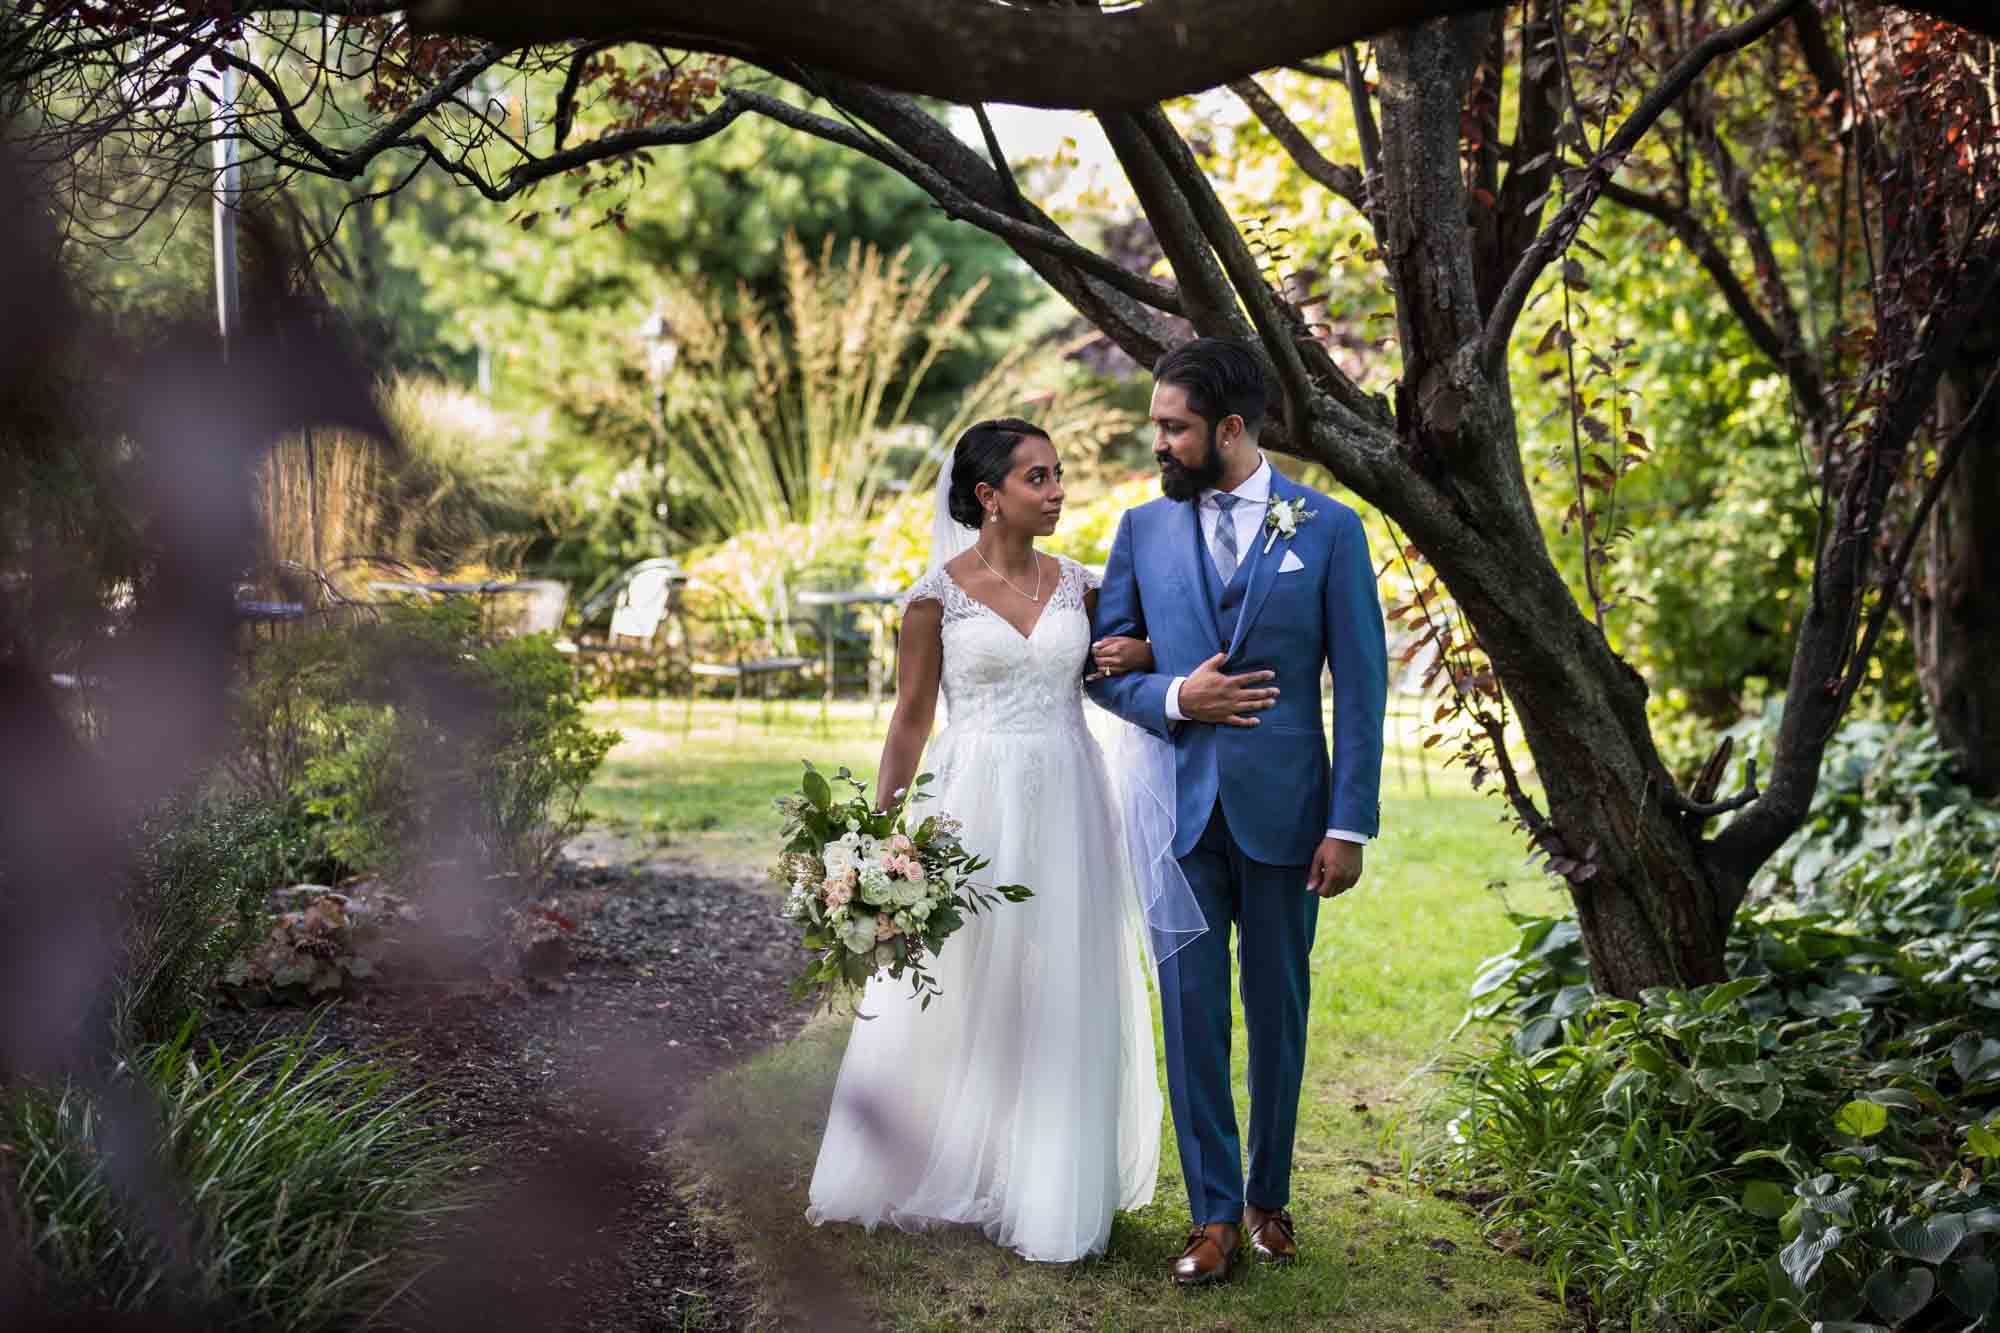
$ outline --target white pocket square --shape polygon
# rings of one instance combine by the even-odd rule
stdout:
[[[1278,574],[1287,573],[1303,569],[1304,565],[1295,552],[1287,550],[1278,568]]]

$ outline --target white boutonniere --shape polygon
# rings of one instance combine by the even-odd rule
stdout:
[[[1264,525],[1268,533],[1263,549],[1266,554],[1279,537],[1289,540],[1294,537],[1299,525],[1315,517],[1314,511],[1306,509],[1303,499],[1288,500],[1273,500],[1268,506]]]

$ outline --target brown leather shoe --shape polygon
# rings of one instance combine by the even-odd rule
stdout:
[[[1240,1229],[1231,1223],[1211,1223],[1192,1229],[1183,1253],[1173,1266],[1173,1279],[1178,1286],[1200,1286],[1226,1281],[1241,1255]]]
[[[1263,1221],[1252,1228],[1246,1211],[1245,1227],[1251,1249],[1258,1263],[1289,1264],[1298,1258],[1293,1219],[1287,1210],[1279,1209],[1265,1214]]]

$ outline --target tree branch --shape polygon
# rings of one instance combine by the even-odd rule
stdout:
[[[1707,274],[1755,346],[1779,369],[1791,377],[1797,359],[1787,356],[1784,342],[1764,315],[1713,238],[1689,210],[1669,199],[1607,181],[1603,187],[1604,198],[1620,206],[1654,219],[1669,227]],[[1824,391],[1815,369],[1802,380],[1794,379],[1793,388],[1803,401]]]
[[[1251,110],[1298,167],[1309,177],[1346,201],[1366,218],[1367,212],[1363,177],[1360,169],[1328,160],[1271,96],[1253,79],[1245,78],[1231,82],[1230,89]]]
[[[977,202],[940,173],[906,153],[896,151],[845,124],[822,117],[767,94],[735,89],[730,95],[767,118],[860,152],[903,174],[930,194],[950,217],[964,220],[1012,243],[1041,249],[1153,308],[1169,314],[1181,314],[1180,296],[1174,289],[1125,268],[1079,244],[1054,227],[1011,215]]]
[[[797,62],[887,88],[964,103],[984,101],[1077,109],[1140,108],[1435,17],[1490,7],[1492,0],[1350,0],[1337,6],[1320,0],[1160,0],[1119,10],[928,0],[883,0],[859,6],[844,0],[766,0],[722,5],[710,0],[417,0],[409,12],[418,30],[475,35],[520,46],[645,34],[679,48]]]
[[[1826,745],[1866,667],[1875,639],[1870,631],[1855,632],[1879,519],[1912,437],[1934,404],[1937,382],[2000,284],[2000,245],[1990,245],[1951,304],[1933,317],[1917,352],[1902,363],[1892,390],[1872,421],[1868,439],[1856,450],[1840,498],[1833,531],[1816,558],[1812,598],[1799,629],[1774,756],[1770,787],[1710,843],[1710,858],[1740,885],[1804,822]],[[1940,471],[1962,453],[1974,414],[1940,460]],[[1890,574],[1899,579],[1920,526],[1905,537]],[[1942,490],[1934,476],[1930,491]]]
[[[925,165],[967,197],[996,211],[1011,203],[1005,186],[985,160],[914,99],[820,71],[791,70],[781,74],[835,104],[916,161]],[[1063,298],[1137,362],[1148,366],[1165,351],[1170,330],[1163,312],[1038,247],[1010,242],[1016,253]],[[1029,203],[1025,220],[1061,234],[1054,221]],[[1177,303],[1186,301],[1185,293],[1176,292]]]
[[[1132,187],[1177,280],[1184,302],[1184,315],[1201,334],[1249,339],[1255,336],[1239,305],[1238,297],[1187,200],[1131,112],[1101,112],[1097,118]]]
[[[1777,363],[1784,369],[1799,400],[1804,417],[1822,428],[1835,410],[1812,359],[1808,354],[1798,314],[1787,287],[1767,230],[1751,196],[1749,176],[1736,161],[1704,108],[1697,104],[1684,110],[1695,120],[1696,139],[1715,170],[1727,212],[1749,250],[1754,272],[1758,275],[1778,346]]]
[[[1500,293],[1481,336],[1478,359],[1489,375],[1501,372],[1513,330],[1536,279],[1572,242],[1594,203],[1625,158],[1663,114],[1715,60],[1756,41],[1799,8],[1806,0],[1779,0],[1740,24],[1713,32],[1689,51],[1645,98],[1585,169],[1580,185],[1522,257]]]

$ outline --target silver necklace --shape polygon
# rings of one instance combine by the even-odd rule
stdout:
[[[1035,556],[1036,574],[1035,593],[1031,595],[1020,589],[996,569],[985,557],[976,544],[972,549],[984,566],[1007,586],[1018,594],[1037,604],[1041,601],[1041,594],[1043,575],[1039,557]]]

